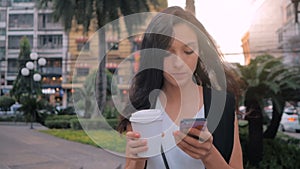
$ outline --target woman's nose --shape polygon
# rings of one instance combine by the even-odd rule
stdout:
[[[178,56],[175,55],[173,59],[174,67],[179,68],[181,68],[184,64],[183,60]]]

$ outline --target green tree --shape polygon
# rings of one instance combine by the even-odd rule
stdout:
[[[82,24],[86,33],[89,28],[90,24],[93,19],[96,19],[97,27],[101,31],[98,31],[99,44],[99,60],[100,61],[97,77],[96,86],[96,93],[97,101],[100,112],[102,112],[104,108],[106,100],[106,77],[105,72],[106,58],[106,54],[105,29],[104,25],[112,21],[118,19],[122,15],[124,16],[136,13],[149,11],[148,2],[158,8],[160,1],[167,1],[165,0],[137,0],[133,1],[117,0],[39,0],[39,5],[41,8],[48,7],[49,2],[52,6],[54,19],[56,21],[62,20],[67,31],[71,29],[72,20],[75,19],[78,24]],[[125,18],[125,22],[128,33],[130,34],[133,29],[138,25],[141,25],[143,20],[142,19],[130,20]],[[113,30],[118,30],[118,25],[113,25]]]
[[[94,71],[88,75],[82,88],[80,88],[76,89],[74,94],[73,97],[74,100],[77,104],[78,108],[82,109],[83,107],[84,111],[84,118],[90,118],[94,109],[95,102],[94,100],[95,96],[94,85],[96,85],[92,82],[95,82],[95,78],[97,74],[97,71]]]
[[[21,73],[22,68],[25,68],[28,61],[31,61],[30,56],[31,50],[30,43],[27,37],[25,35],[20,41],[20,52],[18,58],[18,74],[16,80],[14,81],[12,90],[10,91],[10,95],[14,97],[17,101],[21,103],[20,101],[22,96],[28,96],[33,94],[38,95],[42,94],[41,93],[40,82],[36,82],[33,80],[33,76],[34,72],[32,70],[29,75],[25,77]]]
[[[19,109],[24,112],[25,117],[28,122],[30,118],[31,124],[31,128],[33,128],[32,123],[32,122],[36,120],[37,115],[38,99],[41,94],[42,94],[41,90],[41,86],[40,82],[36,82],[33,80],[33,76],[35,72],[33,70],[29,70],[29,75],[24,77],[21,73],[22,68],[26,68],[26,63],[33,60],[30,59],[30,55],[31,51],[30,43],[27,37],[23,37],[20,42],[20,51],[18,59],[18,66],[19,70],[18,75],[15,81],[14,82],[12,90],[10,92],[11,95],[16,98],[17,101],[22,104],[22,107]]]
[[[285,102],[286,101],[292,98],[294,94],[288,95],[285,93],[296,90],[300,88],[299,78],[299,69],[297,68],[287,66],[282,63],[281,59],[272,57],[271,55],[263,55],[251,60],[250,64],[245,66],[238,65],[238,71],[242,80],[244,81],[244,103],[246,107],[246,111],[247,113],[246,118],[249,123],[249,152],[249,160],[251,164],[258,165],[262,158],[263,142],[263,137],[270,138],[274,138],[277,132],[284,106]],[[273,106],[272,120],[264,135],[263,133],[263,120],[264,100],[271,99]]]

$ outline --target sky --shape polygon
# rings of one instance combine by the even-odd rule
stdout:
[[[225,54],[225,59],[230,62],[238,62],[244,65],[244,57],[242,53],[241,43],[241,39],[246,32],[251,20],[252,15],[249,0],[195,0],[196,16],[198,20],[202,23],[207,30],[212,36],[220,47],[221,51]],[[185,7],[185,0],[168,0],[168,6],[179,6],[183,8]],[[227,55],[230,53],[234,53],[234,55]]]

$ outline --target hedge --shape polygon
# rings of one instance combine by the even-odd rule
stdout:
[[[46,120],[45,123],[46,126],[51,129],[55,128],[56,129],[65,129],[70,128],[70,122],[71,121],[62,119],[60,120]]]
[[[77,116],[75,115],[51,115],[47,117],[46,120],[66,120],[77,119]]]
[[[300,159],[299,161],[300,153],[300,140],[288,137],[280,137],[278,136],[274,139],[264,139],[263,142],[263,158],[261,162],[260,162],[258,166],[253,166],[249,164],[248,157],[248,131],[247,133],[248,128],[246,127],[240,127],[240,138],[243,151],[243,156],[244,168],[247,169],[287,169],[285,168],[292,169],[299,169],[300,167]]]
[[[70,125],[72,129],[76,130],[80,130],[84,128],[86,130],[91,130],[104,129],[108,130],[112,129],[116,129],[116,128],[118,124],[118,119],[106,119],[108,120],[100,119],[82,119],[78,120],[79,119],[73,119],[70,121]]]

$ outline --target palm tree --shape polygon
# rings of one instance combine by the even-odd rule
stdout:
[[[251,60],[250,64],[245,66],[238,65],[238,71],[242,80],[245,82],[244,91],[244,103],[246,107],[246,110],[248,113],[246,117],[249,123],[249,159],[250,163],[257,165],[261,161],[262,157],[263,141],[263,137],[268,138],[274,138],[276,134],[279,125],[285,102],[287,100],[291,99],[293,95],[287,95],[286,93],[300,88],[299,79],[300,81],[299,70],[295,68],[288,67],[282,63],[282,61],[269,55],[263,55]],[[264,100],[269,98],[272,100],[273,108],[273,113],[271,122],[268,128],[263,135],[263,114]]]
[[[105,73],[106,57],[106,44],[105,29],[104,25],[117,19],[122,15],[124,16],[136,13],[144,12],[148,12],[149,10],[148,2],[156,8],[160,5],[158,0],[137,0],[133,1],[107,0],[39,0],[39,4],[40,8],[47,7],[51,4],[53,11],[54,20],[58,22],[60,19],[64,24],[65,30],[68,31],[70,30],[73,18],[78,24],[82,24],[86,33],[89,28],[91,22],[94,18],[97,24],[97,28],[102,30],[98,31],[99,45],[99,61],[100,61],[96,83],[96,94],[98,105],[100,112],[102,112],[106,101],[106,77]],[[132,30],[136,26],[142,24],[143,19],[129,20],[124,17],[127,30],[130,35]],[[118,27],[118,25],[114,25],[114,29]]]
[[[81,108],[80,106],[76,107],[80,109],[84,108],[84,118],[90,118],[95,110],[94,111],[95,106],[95,102],[93,98],[95,97],[94,87],[94,83],[97,75],[97,71],[92,71],[87,77],[84,83],[84,84],[83,88],[79,88],[75,90],[75,92],[73,96],[73,100],[78,103],[81,102],[81,104],[75,104],[78,105],[82,104]],[[106,90],[107,94],[110,95],[116,94],[117,90],[116,89],[117,87],[114,83],[113,85],[112,76],[113,76],[111,72],[110,72],[106,69],[107,86],[108,86]]]

